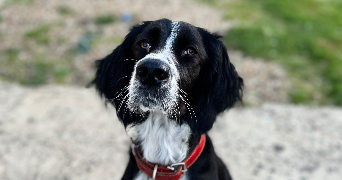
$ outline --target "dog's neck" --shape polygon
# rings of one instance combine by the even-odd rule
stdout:
[[[150,162],[160,164],[167,165],[180,162],[185,159],[189,150],[188,140],[191,134],[190,127],[185,123],[180,125],[173,120],[168,119],[167,115],[166,115],[159,111],[154,111],[149,114],[147,119],[142,123],[137,125],[131,125],[126,128],[127,134],[131,137],[134,142],[138,142],[141,147],[143,158]]]

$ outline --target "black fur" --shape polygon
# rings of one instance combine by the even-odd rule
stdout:
[[[191,150],[197,145],[200,135],[211,129],[217,115],[227,109],[233,106],[237,100],[241,100],[242,92],[243,80],[237,73],[234,66],[229,60],[226,48],[219,39],[219,36],[212,34],[205,30],[186,23],[182,23],[178,38],[175,43],[177,47],[174,50],[179,62],[180,75],[182,76],[179,82],[179,86],[186,91],[188,99],[195,112],[197,120],[195,121],[186,107],[180,102],[180,113],[179,117],[182,121],[178,123],[188,123],[191,129],[192,133],[189,144]],[[162,39],[165,39],[170,32],[171,20],[163,19],[152,22],[145,22],[132,28],[130,32],[125,38],[122,44],[117,47],[112,53],[103,59],[97,61],[97,71],[96,76],[92,83],[95,84],[98,91],[103,96],[112,104],[116,107],[118,117],[125,127],[133,123],[140,123],[144,121],[148,113],[140,114],[136,112],[128,112],[124,110],[122,99],[115,99],[121,92],[124,97],[127,93],[121,90],[128,85],[136,62],[143,57],[136,46],[139,40],[142,36],[154,40],[152,48],[156,48],[163,45]],[[191,179],[231,179],[228,172],[221,160],[217,157],[215,153],[209,137],[207,141],[204,152],[196,162],[189,170],[188,176]],[[136,165],[132,153],[130,153],[130,160],[125,173],[122,179],[131,179],[139,170]],[[191,57],[181,55],[181,49],[186,48],[189,43],[198,44],[197,52],[197,56]],[[151,29],[148,34],[143,34],[147,28]]]

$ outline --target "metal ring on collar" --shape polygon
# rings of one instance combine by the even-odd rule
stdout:
[[[157,172],[158,166],[157,164],[154,166],[153,175],[152,179],[155,180]]]

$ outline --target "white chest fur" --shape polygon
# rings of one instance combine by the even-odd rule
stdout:
[[[127,134],[135,141],[139,141],[143,151],[143,157],[148,161],[153,163],[157,163],[165,165],[176,163],[178,163],[185,159],[189,148],[187,143],[191,133],[190,128],[186,123],[179,125],[174,121],[168,119],[166,115],[159,111],[150,112],[150,114],[146,121],[141,124],[133,126],[128,126],[126,129]],[[137,176],[136,180],[143,180],[147,179],[147,175],[141,173]]]

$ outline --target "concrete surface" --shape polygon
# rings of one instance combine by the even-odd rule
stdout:
[[[0,180],[113,180],[120,179],[127,162],[127,153],[130,143],[121,124],[116,117],[114,109],[110,106],[106,107],[94,90],[78,87],[56,86],[47,86],[39,88],[30,88],[7,84],[0,84]],[[218,117],[216,124],[210,133],[215,145],[216,151],[229,167],[231,173],[235,180],[342,180],[342,109],[331,107],[317,108],[293,105],[265,104],[261,107],[249,108],[235,108]]]

